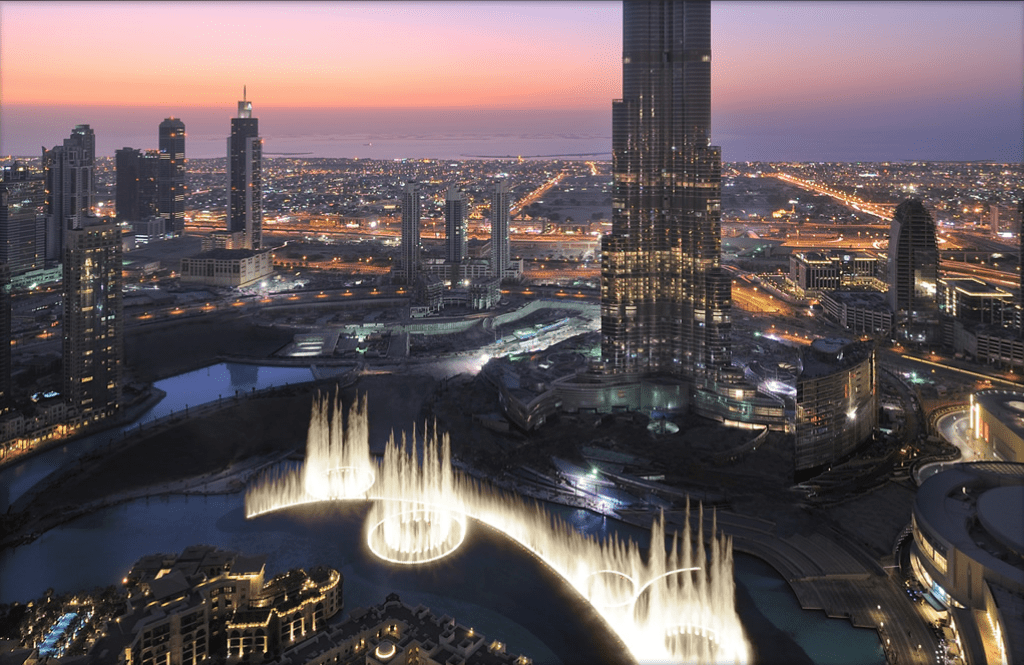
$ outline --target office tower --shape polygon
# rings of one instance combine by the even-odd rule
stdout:
[[[11,343],[12,339],[11,330],[10,271],[5,263],[0,262],[0,414],[6,413],[9,409],[12,396],[11,365]]]
[[[94,201],[94,182],[95,136],[89,125],[77,125],[69,138],[64,140],[63,144],[50,150],[43,150],[42,157],[47,195],[46,202],[47,221],[45,259],[49,261],[60,261],[62,256],[64,237],[68,229],[80,228],[85,217],[91,213]]]
[[[602,355],[605,366],[618,371],[668,373],[693,382],[716,378],[719,370],[729,365],[731,283],[720,267],[720,148],[710,145],[710,2],[656,1],[623,2],[623,99],[613,102],[613,165],[614,181],[612,231],[602,242]]]
[[[115,198],[117,220],[127,222],[140,221],[159,214],[159,187],[161,160],[161,151],[152,149],[141,151],[126,147],[115,152],[116,187]]]
[[[64,297],[63,335],[64,396],[70,406],[76,408],[83,423],[114,414],[120,403],[123,343],[122,288],[122,243],[120,226],[94,217],[85,219],[82,227],[67,231],[63,265]]]
[[[125,147],[115,151],[115,196],[116,218],[118,222],[129,222],[139,219],[138,213],[139,205],[139,176],[141,155],[140,151],[129,147]]]
[[[159,153],[160,157],[159,176],[159,214],[165,219],[167,232],[181,236],[184,232],[184,217],[186,186],[185,177],[185,125],[181,120],[171,117],[164,120],[159,126]]]
[[[899,338],[914,342],[931,342],[937,334],[938,318],[936,297],[938,264],[939,258],[933,219],[920,200],[909,199],[896,206],[890,228],[888,255],[889,304],[894,313],[894,324]]]
[[[1018,322],[1017,320],[1019,336],[1024,339],[1024,193],[1020,193],[1017,208],[1018,217],[1021,221],[1021,229],[1018,236],[1019,248],[1019,264],[1020,268],[1018,298],[1019,296],[1017,311]]]
[[[511,203],[509,186],[507,180],[499,180],[495,182],[492,194],[490,215],[491,219],[491,275],[500,280],[505,278],[510,262],[510,248],[509,225]]]
[[[421,256],[421,247],[420,226],[422,201],[417,182],[409,182],[404,185],[401,212],[401,232],[400,269],[399,274],[406,284],[413,284],[417,277]]]
[[[452,283],[455,284],[461,280],[460,265],[467,257],[468,203],[466,194],[453,185],[449,189],[446,197],[445,208],[446,232],[446,260],[452,264]]]
[[[42,174],[32,172],[23,163],[16,161],[3,168],[3,180],[0,184],[0,263],[5,263],[12,277],[43,267],[45,256],[45,241],[46,223],[45,202],[46,198],[45,183]]]
[[[227,141],[228,151],[227,169],[228,187],[227,230],[231,232],[244,231],[244,247],[248,249],[260,249],[262,245],[262,140],[258,134],[258,119],[252,116],[252,102],[246,101],[243,93],[243,100],[238,102],[237,117],[231,119],[231,134]]]

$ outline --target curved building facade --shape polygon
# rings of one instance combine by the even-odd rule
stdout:
[[[1004,461],[1016,462],[1020,463],[1024,462],[1024,392],[994,389],[979,391],[971,396],[970,405],[970,431],[973,437],[986,443],[995,454]]]
[[[917,579],[950,609],[967,663],[989,664],[1024,663],[1024,496],[1024,465],[998,462],[960,463],[927,479],[918,489],[912,517],[914,543],[911,548],[911,565]]]
[[[920,200],[908,199],[896,207],[890,228],[888,258],[889,303],[895,315],[895,329],[898,337],[911,342],[926,343],[937,341],[938,325],[938,313],[936,295],[939,257],[933,219]]]
[[[851,452],[872,435],[877,426],[877,396],[874,346],[872,342],[856,342],[846,339],[816,339],[802,355],[803,368],[796,382],[795,451],[795,469],[798,477],[811,475],[825,468]]]

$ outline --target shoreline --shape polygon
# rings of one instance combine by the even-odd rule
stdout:
[[[131,501],[169,496],[212,496],[244,493],[250,480],[272,466],[293,455],[296,451],[286,451],[271,457],[259,456],[251,458],[234,467],[184,479],[155,484],[111,495],[82,504],[73,510],[39,516],[31,531],[0,541],[0,551],[30,543],[50,530],[87,515]],[[801,569],[780,549],[778,537],[769,537],[770,544],[741,535],[741,529],[732,524],[732,519],[761,521],[766,527],[775,526],[767,521],[747,517],[725,510],[705,512],[705,532],[710,534],[710,526],[717,520],[719,531],[731,537],[733,549],[763,562],[785,581],[803,611],[821,611],[828,619],[847,619],[853,628],[878,630],[874,623],[847,610],[825,607],[819,594],[814,592],[813,578],[827,582],[829,575],[808,575],[809,571]],[[543,492],[520,488],[517,494],[543,502],[588,511],[646,531],[650,530],[649,518],[654,519],[651,511],[633,511],[608,515],[590,508],[582,498],[577,502],[559,501]],[[682,526],[678,518],[668,513],[665,524]],[[491,483],[498,490],[509,491],[508,487]],[[850,575],[838,575],[843,579]],[[698,519],[691,515],[691,521]]]

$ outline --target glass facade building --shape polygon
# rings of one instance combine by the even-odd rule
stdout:
[[[710,140],[711,77],[710,1],[630,1],[623,3],[623,99],[613,102],[613,162],[614,184],[612,231],[602,242],[602,356],[605,367],[617,371],[668,374],[696,383],[714,379],[730,362],[730,316],[731,282],[720,267],[720,203],[721,151]]]
[[[933,218],[919,199],[908,199],[896,207],[890,229],[888,252],[889,303],[895,315],[894,324],[898,338],[917,343],[926,343],[937,341],[938,326],[937,279],[939,257]]]
[[[180,119],[168,118],[159,124],[159,178],[158,182],[159,202],[159,214],[165,219],[167,231],[179,236],[184,233],[184,217],[186,190],[185,171],[185,125]]]
[[[252,103],[244,100],[238,103],[238,116],[231,119],[231,134],[228,138],[227,147],[228,204],[227,209],[227,231],[244,233],[243,246],[247,249],[259,249],[262,245],[262,140],[259,136],[258,119],[252,117]]]
[[[92,218],[81,228],[68,230],[64,253],[63,279],[64,293],[63,337],[64,395],[69,406],[76,408],[83,423],[114,414],[120,404],[123,348],[122,254],[121,227]]]

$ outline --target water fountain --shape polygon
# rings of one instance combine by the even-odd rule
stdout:
[[[246,514],[251,518],[266,512],[313,501],[367,499],[373,502],[366,524],[366,541],[371,551],[381,559],[397,565],[415,565],[437,560],[456,550],[466,537],[469,518],[501,531],[537,557],[575,589],[600,614],[639,663],[749,663],[751,651],[736,611],[731,539],[718,534],[714,517],[707,551],[704,545],[703,510],[700,506],[695,538],[689,528],[673,535],[669,550],[657,545],[667,540],[663,516],[653,520],[650,554],[644,559],[636,542],[583,536],[564,522],[551,516],[538,502],[490,487],[452,470],[448,435],[425,428],[421,459],[417,452],[415,431],[410,439],[392,434],[380,464],[375,466],[369,456],[366,397],[352,405],[346,422],[342,422],[340,402],[335,401],[332,416],[325,397],[314,402],[305,461],[301,467],[270,472],[255,480],[246,494]],[[687,501],[686,516],[689,524],[690,507]]]

